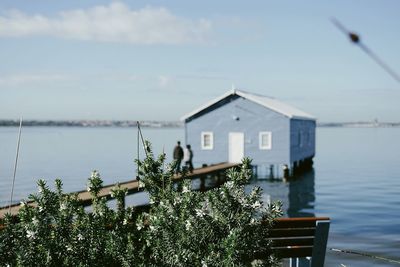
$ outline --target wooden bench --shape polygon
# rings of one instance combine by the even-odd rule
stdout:
[[[279,258],[290,258],[290,267],[301,267],[305,266],[316,267],[320,267],[324,266],[325,255],[329,231],[330,221],[329,217],[307,217],[303,218],[280,218],[276,220],[273,228],[269,236],[272,242],[272,249]]]

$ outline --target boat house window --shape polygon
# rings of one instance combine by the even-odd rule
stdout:
[[[213,132],[202,132],[201,135],[201,148],[204,150],[212,150],[213,148]]]
[[[270,150],[272,147],[272,133],[270,132],[260,132],[259,135],[259,149],[264,150]]]

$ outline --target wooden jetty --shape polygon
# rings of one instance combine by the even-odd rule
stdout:
[[[187,173],[185,179],[193,179],[200,178],[212,175],[217,175],[221,174],[230,168],[236,167],[240,165],[239,163],[222,163],[194,169],[192,173]],[[137,180],[132,180],[125,182],[119,183],[122,188],[126,188],[128,191],[128,195],[136,193],[142,191]],[[19,203],[11,206],[10,212],[8,206],[4,207],[0,207],[0,219],[4,217],[8,213],[14,216],[17,215],[21,206]],[[89,206],[92,202],[90,193],[86,191],[80,191],[78,192],[72,192],[74,193],[78,193],[78,197],[81,201],[83,206]],[[100,197],[106,197],[108,200],[112,199],[110,192],[111,190],[117,184],[112,184],[103,187],[100,191],[99,194]],[[177,181],[183,178],[180,174],[173,176],[173,180]],[[33,202],[29,202],[26,204],[34,206],[36,204]]]

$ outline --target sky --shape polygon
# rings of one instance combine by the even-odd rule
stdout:
[[[368,0],[272,1],[268,0],[252,1],[223,0],[219,1],[170,1],[42,0],[0,0],[0,119],[14,119],[61,120],[95,119],[104,120],[178,120],[183,116],[233,88],[276,98],[312,114],[322,122],[355,121],[400,121],[400,84],[333,25],[331,18],[336,18],[348,29],[360,35],[362,43],[372,50],[396,72],[400,74],[400,15],[400,0]]]

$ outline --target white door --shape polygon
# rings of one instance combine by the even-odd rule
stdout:
[[[229,162],[232,163],[240,163],[244,156],[244,133],[240,132],[233,132],[229,133]]]

